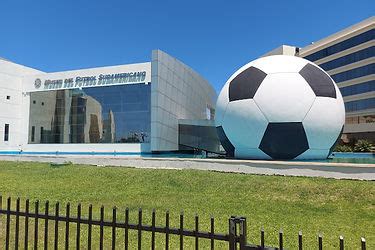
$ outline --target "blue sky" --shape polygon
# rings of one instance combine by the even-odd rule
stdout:
[[[15,62],[48,72],[149,61],[151,56],[151,49],[160,48],[190,66],[211,82],[217,92],[234,71],[246,63],[282,44],[296,45],[302,47],[375,14],[375,4],[373,0],[341,1],[316,0],[304,1],[262,1],[258,0],[228,1],[206,1],[202,0],[176,1],[151,1],[139,0],[135,1],[115,0],[100,1],[62,0],[32,0],[1,0],[0,5],[0,56]]]

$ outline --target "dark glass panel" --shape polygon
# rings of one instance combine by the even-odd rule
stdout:
[[[352,112],[362,110],[370,109],[375,108],[375,98],[368,98],[370,99],[366,99],[354,101],[346,102],[345,105],[346,112]]]
[[[340,88],[340,92],[341,92],[343,96],[347,96],[365,93],[368,92],[375,91],[375,81],[373,80],[374,81],[370,81],[358,84]]]
[[[319,65],[322,68],[327,71],[336,68],[366,59],[375,56],[375,47],[373,46],[347,55]]]
[[[336,83],[341,82],[369,75],[375,73],[375,63],[371,64],[360,67],[350,70],[332,75],[331,76],[334,80]]]
[[[375,35],[375,30],[373,29],[368,31],[367,31],[358,35],[333,45],[309,55],[305,57],[304,58],[311,61],[315,61],[328,56],[361,44],[369,41],[374,39]]]
[[[9,141],[9,124],[5,124],[4,133],[4,141]]]

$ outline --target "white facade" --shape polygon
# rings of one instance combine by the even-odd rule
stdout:
[[[25,144],[26,146],[28,140],[29,98],[26,92],[26,89],[23,83],[23,79],[28,76],[42,73],[41,71],[20,65],[14,63],[0,58],[0,136],[0,151],[12,151],[21,149]],[[4,141],[5,133],[5,124],[9,124],[9,134],[8,141]]]
[[[216,97],[216,93],[209,83],[193,70],[176,59],[159,50],[155,50],[152,54],[152,62],[58,72],[47,73],[0,59],[0,153],[14,153],[21,152],[25,153],[82,152],[101,152],[136,153],[158,151],[175,151],[179,149],[178,138],[178,119],[207,119],[208,107],[213,114]],[[149,143],[114,143],[116,124],[115,125],[116,114],[110,109],[104,117],[102,108],[96,99],[85,97],[85,103],[91,104],[85,110],[85,125],[83,129],[86,134],[82,140],[90,142],[94,140],[87,136],[89,130],[102,140],[111,143],[68,143],[71,128],[68,126],[70,117],[66,116],[62,122],[64,129],[63,143],[41,143],[43,130],[52,134],[52,121],[48,118],[37,118],[47,114],[52,115],[55,111],[57,104],[56,90],[61,90],[67,93],[74,89],[78,91],[109,86],[118,86],[127,84],[151,84],[150,111],[151,130]],[[71,97],[64,93],[65,103],[62,108],[70,110]],[[43,93],[43,98],[34,97],[30,100],[30,94],[38,92]],[[8,141],[4,141],[5,137],[5,124],[9,124],[9,130]]]

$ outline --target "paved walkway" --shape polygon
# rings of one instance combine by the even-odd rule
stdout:
[[[40,162],[63,163],[69,161],[76,164],[86,164],[102,166],[123,166],[141,168],[170,169],[191,169],[208,170],[224,172],[231,172],[251,174],[278,175],[291,176],[299,176],[318,177],[342,179],[375,180],[375,164],[330,163],[320,162],[294,162],[272,161],[248,160],[209,159],[175,158],[167,158],[116,156],[51,156],[26,156],[0,156],[0,160],[11,161],[35,161]]]

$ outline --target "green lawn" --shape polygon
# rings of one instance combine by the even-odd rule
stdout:
[[[99,216],[99,209],[102,204],[106,207],[106,219],[111,219],[111,207],[118,207],[119,219],[123,220],[125,207],[130,207],[131,222],[137,223],[137,212],[139,207],[143,208],[144,222],[149,224],[152,208],[156,209],[157,223],[162,225],[164,221],[165,211],[170,210],[171,226],[178,227],[180,211],[184,210],[186,227],[194,229],[194,215],[198,213],[201,229],[208,231],[211,214],[215,219],[216,231],[226,233],[228,229],[228,218],[232,215],[246,216],[248,220],[248,241],[259,243],[259,229],[263,226],[266,232],[266,244],[277,245],[279,228],[283,229],[285,236],[284,246],[295,249],[297,245],[297,235],[299,230],[303,231],[305,249],[317,249],[317,233],[322,232],[325,249],[338,248],[338,235],[344,235],[346,249],[358,249],[361,235],[366,237],[368,249],[375,249],[375,183],[367,181],[335,180],[331,179],[251,175],[191,170],[167,170],[139,169],[120,167],[100,167],[80,165],[71,165],[55,167],[42,163],[0,162],[0,192],[3,196],[3,207],[5,207],[5,197],[21,197],[23,202],[27,197],[32,201],[40,199],[43,212],[43,202],[49,199],[51,212],[55,202],[60,201],[62,208],[69,201],[74,209],[78,203],[82,203],[85,216],[87,214],[88,204],[93,204],[95,218]],[[107,237],[105,244],[110,244],[110,228],[105,233]],[[187,249],[192,248],[194,242],[186,238]],[[172,237],[172,249],[177,247],[177,237]],[[0,235],[3,245],[4,227],[2,223]],[[118,231],[118,240],[122,242],[123,232]],[[83,245],[87,237],[84,231],[81,237]],[[64,239],[64,229],[62,224],[60,239]],[[201,248],[208,247],[208,242],[202,241]],[[160,248],[164,237],[159,234]],[[144,234],[144,242],[151,236]],[[71,236],[75,235],[73,226]],[[31,239],[33,230],[29,229]],[[70,241],[74,245],[74,236]],[[217,244],[219,249],[225,246]],[[98,239],[94,237],[94,245]],[[150,247],[146,243],[145,250]],[[75,208],[71,214],[75,215]],[[49,228],[53,228],[52,221]],[[136,234],[130,236],[135,239]],[[43,246],[41,237],[40,246]]]

